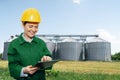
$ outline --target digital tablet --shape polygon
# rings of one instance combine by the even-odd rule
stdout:
[[[55,63],[59,61],[60,60],[50,60],[52,61],[48,61],[42,62],[43,61],[38,61],[37,65],[36,63],[34,67],[41,67],[39,68],[44,69],[50,67]]]

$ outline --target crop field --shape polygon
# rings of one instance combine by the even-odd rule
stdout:
[[[53,69],[51,70],[46,71],[46,79],[49,80],[120,80],[120,62],[110,62],[94,61],[61,61],[57,62],[57,63],[53,65]],[[9,72],[7,64],[9,62],[0,60],[0,80],[13,80],[15,79],[11,78]]]

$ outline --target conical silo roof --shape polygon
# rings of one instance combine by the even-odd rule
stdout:
[[[44,37],[38,37],[41,39],[46,42],[52,42]]]
[[[11,36],[10,39],[7,40],[7,42],[10,42],[18,37],[15,36]]]
[[[109,42],[99,37],[96,37],[94,38],[93,39],[88,41],[89,42]]]
[[[61,42],[77,42],[77,40],[73,38],[69,37],[67,38],[66,38]]]

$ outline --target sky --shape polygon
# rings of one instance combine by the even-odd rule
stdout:
[[[2,53],[3,52],[4,42],[8,40],[12,34],[13,35],[19,34],[24,31],[23,30],[22,25],[20,19],[22,14],[25,9],[30,8],[35,8],[39,10],[41,15],[42,21],[39,26],[39,30],[37,34],[59,34],[59,35],[63,34],[68,35],[66,34],[79,35],[95,35],[95,34],[99,35],[99,37],[111,43],[111,53],[113,54],[117,52],[120,52],[120,46],[119,48],[120,42],[120,0],[1,0],[0,3],[0,26],[0,35],[1,33],[0,42],[0,53]]]

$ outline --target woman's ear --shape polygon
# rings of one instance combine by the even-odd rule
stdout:
[[[22,21],[22,28],[24,28],[24,23]]]
[[[27,24],[22,23],[22,28],[25,32],[25,25]]]

